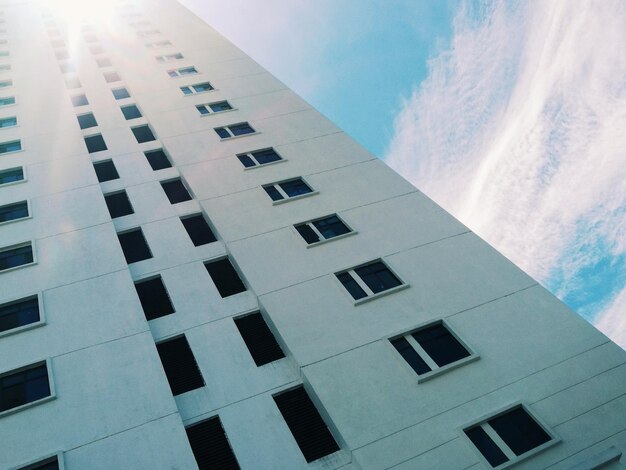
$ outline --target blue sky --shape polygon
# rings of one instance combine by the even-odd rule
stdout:
[[[580,313],[626,348],[626,140],[626,56],[622,45],[626,44],[626,3],[621,0],[532,2],[449,0],[323,0],[309,1],[271,0],[180,0],[374,153]]]

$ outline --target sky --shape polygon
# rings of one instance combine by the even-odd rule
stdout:
[[[455,0],[228,0],[179,0],[191,9],[356,139],[624,348],[626,348],[626,5],[623,0],[483,1]]]

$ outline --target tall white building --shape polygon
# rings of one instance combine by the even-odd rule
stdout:
[[[88,20],[50,1],[3,0],[0,11],[0,469],[347,469],[544,469],[619,469],[626,443],[626,353],[557,300],[541,286],[355,142],[228,41],[173,0],[131,0],[88,7],[97,13]]]

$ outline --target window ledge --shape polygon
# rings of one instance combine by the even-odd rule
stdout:
[[[272,201],[272,205],[277,205],[285,203],[304,198],[312,196],[319,194],[319,191],[313,191],[311,192],[291,197],[288,198],[275,201]]]
[[[7,156],[7,155],[11,155],[24,152],[25,151],[22,147],[22,149],[14,151],[4,152],[5,153],[0,153],[0,157]]]
[[[358,233],[357,231],[352,231],[338,236],[327,239],[321,240],[320,241],[309,244],[306,245],[306,249],[311,248],[334,241],[342,239]]]
[[[277,164],[288,161],[287,159],[282,159],[263,164],[259,164],[251,167],[244,167],[244,171],[252,170],[268,166],[272,165]]]
[[[553,438],[553,439],[531,450],[526,453],[521,455],[514,459],[508,461],[494,468],[497,470],[501,470],[506,469],[518,464],[523,461],[525,461],[530,458],[543,451],[561,442],[561,439],[557,438]]]
[[[0,184],[0,187],[3,188],[8,186],[15,185],[22,183],[27,182],[27,178],[23,178],[22,180],[14,181],[6,183]]]
[[[0,333],[0,338],[2,338],[15,334],[21,333],[28,330],[43,326],[46,324],[45,320],[40,320],[40,321],[32,323],[15,328],[1,332]]]
[[[392,288],[372,295],[358,300],[354,301],[354,306],[357,306],[375,299],[403,290],[411,286],[408,284],[403,284]]]
[[[417,381],[418,383],[422,383],[439,376],[464,365],[477,361],[481,357],[477,354],[473,354],[469,356],[453,363],[448,364],[444,366],[424,374],[419,375]]]
[[[252,133],[251,133],[234,136],[232,137],[220,138],[220,141],[228,141],[237,139],[250,136],[262,134],[260,133],[262,132],[256,131]]]
[[[13,408],[0,412],[0,419],[12,414],[19,412],[32,407],[37,406],[56,399],[56,394],[53,394],[35,401]]]
[[[236,108],[231,108],[231,109],[215,112],[211,112],[207,114],[200,114],[200,118],[204,118],[215,115],[219,115],[234,111],[238,111],[240,109]],[[251,134],[247,134],[245,135],[249,135]]]
[[[4,270],[0,270],[0,275],[16,270],[27,267],[32,266],[37,264],[37,261],[33,261],[33,262],[17,266],[9,268]],[[1,412],[0,415],[1,417]]]
[[[14,223],[30,219],[32,219],[32,215],[28,215],[28,216],[10,220],[2,222],[0,222],[0,227],[3,226],[13,223]]]

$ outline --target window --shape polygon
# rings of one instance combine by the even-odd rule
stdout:
[[[104,51],[102,47],[100,46],[90,46],[89,48],[90,52],[94,55],[102,54]]]
[[[137,106],[133,104],[134,105],[130,105],[121,107],[121,110],[126,120],[130,120],[142,117],[142,115],[140,111]]]
[[[214,242],[217,240],[211,229],[202,214],[191,215],[180,219],[194,246],[199,246]]]
[[[244,123],[240,123],[214,129],[220,138],[225,139],[231,138],[236,136],[254,133],[257,132],[246,122]]]
[[[172,165],[163,149],[159,149],[157,150],[144,152],[144,154],[153,171],[157,171],[158,170],[172,167]]]
[[[110,214],[111,218],[116,218],[135,213],[125,190],[119,192],[104,195],[105,200],[108,210]]]
[[[73,72],[77,71],[76,70],[73,64],[69,63],[63,63],[58,66],[63,74]]]
[[[151,129],[148,125],[141,126],[135,127],[131,129],[138,143],[143,143],[156,140],[156,138],[153,133]]]
[[[128,98],[131,96],[126,88],[118,88],[112,90],[113,95],[117,101],[118,100]]]
[[[489,419],[464,430],[466,435],[492,467],[498,468],[505,463],[518,460],[526,455],[532,450],[547,447],[556,441],[529,413],[521,404]]]
[[[264,165],[278,161],[282,161],[282,157],[272,148],[258,150],[242,154],[238,154],[237,157],[243,165],[247,168]]]
[[[83,94],[81,95],[76,95],[71,97],[71,101],[74,107],[75,107],[87,105],[89,104],[87,97]]]
[[[30,264],[34,262],[33,252],[31,242],[4,248],[0,248],[0,271],[6,270],[21,266]]]
[[[403,285],[396,275],[381,261],[376,261],[342,272],[335,274],[338,279],[355,300],[373,296],[380,293]]]
[[[77,116],[78,122],[81,129],[85,129],[98,126],[98,124],[93,113],[89,113]]]
[[[247,289],[246,288],[228,258],[224,258],[219,260],[205,263],[205,266],[218,291],[223,298],[243,292]]]
[[[59,460],[57,456],[53,456],[40,461],[26,466],[20,467],[16,470],[59,470],[60,466],[59,465]]]
[[[9,51],[0,51],[0,57],[8,57],[10,55]]]
[[[9,64],[0,64],[0,71],[10,71],[11,69],[11,65]]]
[[[143,20],[145,21],[140,21],[131,23],[128,25],[134,28],[144,26],[149,26],[151,22]]]
[[[19,151],[22,149],[20,140],[16,140],[14,141],[0,143],[0,154],[15,152]]]
[[[440,369],[451,364],[455,364],[467,358],[474,357],[469,351],[450,331],[443,322],[439,322],[390,340],[391,344],[418,375],[423,375]]]
[[[181,180],[182,179],[174,179],[176,180],[164,181],[160,183],[167,197],[171,204],[175,204],[186,201],[191,200],[192,198],[188,191]]]
[[[175,54],[164,55],[155,57],[155,59],[159,62],[167,62],[175,60],[180,60],[184,59],[184,57],[182,53],[173,53]]]
[[[23,368],[0,375],[0,412],[12,409],[49,397],[51,393],[46,362],[43,362]]]
[[[93,153],[101,151],[107,150],[108,148],[101,134],[96,134],[98,135],[86,136],[84,139],[89,153]]]
[[[129,264],[147,259],[152,258],[152,254],[149,248],[142,231],[140,227],[133,230],[122,233],[118,233],[118,238],[127,263]]]
[[[15,117],[9,117],[7,118],[0,118],[0,128],[4,128],[17,126],[17,118]]]
[[[339,447],[337,443],[302,385],[294,389],[278,394],[273,397],[276,404],[307,462],[311,462],[320,458],[338,451]]]
[[[201,115],[206,115],[225,111],[233,109],[231,105],[226,101],[218,102],[200,105],[196,105],[197,109]]]
[[[145,37],[152,36],[160,34],[160,31],[155,29],[154,30],[138,31],[137,34],[140,37]]]
[[[206,82],[193,85],[180,87],[181,91],[186,95],[196,94],[201,93],[208,91],[214,90],[214,88],[209,82]]]
[[[36,295],[0,305],[0,333],[32,324],[36,323],[40,321],[40,314],[38,298]]]
[[[228,440],[220,420],[218,416],[192,425],[186,428],[187,436],[199,469],[204,470],[212,469],[229,470],[239,470],[240,468]]]
[[[0,88],[9,87],[13,86],[13,81],[9,79],[10,80],[4,80],[0,81]]]
[[[29,217],[29,212],[28,205],[26,201],[22,201],[16,203],[0,206],[0,223],[8,222],[17,220]]]
[[[0,170],[0,185],[8,184],[24,180],[24,176],[23,167],[13,168],[4,170]]]
[[[257,312],[234,320],[237,327],[256,365],[261,366],[285,357],[283,352],[260,312]]]
[[[65,80],[66,87],[69,89],[75,89],[83,87],[80,81],[77,77],[66,77]]]
[[[109,83],[114,82],[122,80],[117,72],[108,72],[103,74],[104,77],[106,82]]]
[[[199,388],[203,387],[205,383],[198,367],[194,355],[184,335],[179,337],[159,343],[156,346],[160,358],[168,381],[173,395],[178,395]]]
[[[293,179],[269,185],[263,186],[263,188],[273,201],[278,201],[312,193],[314,191],[300,178]]]
[[[97,65],[102,68],[103,67],[107,67],[112,66],[112,63],[110,59],[108,58],[101,58],[96,60],[97,64]]]
[[[148,280],[143,280],[135,283],[135,287],[145,315],[147,320],[151,320],[165,316],[174,313],[175,311],[161,277],[159,276]]]
[[[186,75],[197,74],[198,72],[195,67],[191,66],[192,67],[185,67],[183,68],[170,70],[167,72],[170,77],[177,77]]]
[[[7,106],[15,104],[15,97],[3,97],[5,98],[0,98],[0,106]]]
[[[322,218],[313,221],[295,225],[294,227],[302,237],[308,244],[312,244],[331,239],[346,234],[353,232],[336,214]]]
[[[119,178],[119,175],[114,164],[111,160],[99,162],[93,164],[96,175],[99,182],[101,183]]]
[[[174,45],[168,40],[162,40],[164,41],[160,41],[148,43],[145,44],[145,47],[149,48],[162,47],[166,47]]]
[[[60,50],[54,53],[57,60],[65,60],[70,58],[69,53],[65,50]]]

